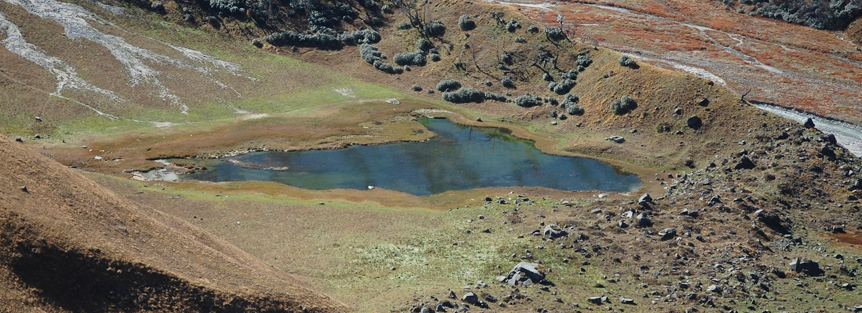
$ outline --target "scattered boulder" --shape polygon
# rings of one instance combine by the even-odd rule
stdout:
[[[638,200],[638,204],[643,205],[645,205],[653,202],[653,198],[648,194],[650,193],[644,193]]]
[[[720,199],[720,196],[716,195],[715,195],[708,201],[707,205],[709,206],[713,206],[716,204],[722,203]]]
[[[818,262],[797,257],[790,263],[790,270],[798,273],[802,273],[811,276],[820,276],[824,274],[824,272],[819,266]]]
[[[638,226],[641,227],[648,227],[652,225],[652,222],[648,215],[644,213],[641,213],[636,216],[635,221],[636,221]]]
[[[746,156],[743,156],[740,160],[734,167],[735,170],[744,169],[754,169],[756,166],[754,162]]]
[[[634,299],[630,299],[622,297],[621,296],[620,303],[622,304],[635,305]]]
[[[755,211],[754,214],[758,222],[775,231],[782,234],[790,234],[791,225],[791,221],[786,218],[782,218],[777,212],[773,211],[768,212],[762,209]]]
[[[543,231],[543,236],[548,239],[552,240],[558,238],[567,236],[568,234],[566,231],[561,229],[558,225],[553,224],[551,225],[546,225]]]
[[[518,285],[524,286],[539,283],[545,280],[545,274],[541,271],[542,268],[540,264],[534,263],[521,262],[516,265],[508,274],[507,276],[502,276],[498,277],[498,281],[507,283],[513,286]]]
[[[602,303],[602,297],[589,297],[588,300],[588,302],[599,305]]]
[[[699,215],[699,211],[694,209],[690,210],[689,209],[685,209],[680,212],[680,216],[681,215],[693,217],[697,217]]]
[[[703,98],[702,100],[698,102],[698,105],[703,106],[708,106],[710,102],[711,101],[707,98]]]
[[[721,287],[720,287],[717,285],[714,284],[707,287],[706,291],[709,292],[721,293],[722,291]]]
[[[676,229],[672,228],[666,228],[657,234],[660,236],[662,241],[673,239],[676,235],[677,233]]]
[[[476,305],[479,303],[479,298],[475,293],[471,292],[467,292],[461,299],[461,301],[471,304]]]
[[[691,116],[693,117],[688,118],[686,122],[688,127],[696,130],[702,127],[703,123],[702,119],[696,116]]]
[[[804,122],[803,126],[806,128],[814,128],[815,126],[815,124],[811,118],[809,118]]]
[[[837,144],[837,140],[834,134],[827,134],[822,137],[823,140],[832,144]]]
[[[614,135],[614,136],[607,137],[606,140],[609,140],[617,143],[621,143],[625,142],[625,139],[623,137]]]

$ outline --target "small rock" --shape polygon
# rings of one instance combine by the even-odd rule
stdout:
[[[672,239],[676,236],[677,232],[674,228],[666,228],[657,234],[661,236],[661,240],[668,240]]]
[[[815,124],[811,118],[806,118],[808,119],[804,122],[803,126],[810,129],[815,127]]]
[[[23,143],[23,139],[20,137],[16,137],[15,141],[18,142]]]
[[[621,297],[620,302],[622,304],[636,305],[633,299],[630,299]]]
[[[607,137],[606,140],[609,140],[618,143],[624,143],[625,141],[625,139],[623,137],[614,135],[614,136]]]
[[[756,166],[752,160],[747,157],[749,156],[743,156],[740,160],[734,167],[735,170],[744,169],[754,169]]]
[[[479,299],[477,295],[475,293],[471,292],[467,292],[461,299],[461,301],[471,304],[476,305],[479,303]]]
[[[589,297],[588,300],[588,302],[595,304],[601,304],[602,302],[602,297]]]
[[[720,292],[722,291],[721,289],[718,285],[712,284],[714,285],[710,285],[706,290],[708,292],[722,293]]]

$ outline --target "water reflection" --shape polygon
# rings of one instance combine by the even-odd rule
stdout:
[[[471,189],[480,187],[539,186],[563,190],[633,191],[640,187],[641,183],[635,175],[621,172],[609,165],[590,159],[567,157],[544,154],[535,148],[532,142],[515,138],[507,129],[470,127],[439,119],[420,119],[421,123],[438,135],[427,142],[412,142],[370,146],[352,146],[344,149],[289,152],[260,152],[234,157],[234,162],[219,160],[204,161],[211,170],[195,172],[187,178],[214,181],[240,181],[249,180],[274,181],[302,188],[318,190],[339,188],[362,189],[372,186],[401,191],[421,196],[440,193],[445,191]],[[270,170],[286,166],[287,170]]]

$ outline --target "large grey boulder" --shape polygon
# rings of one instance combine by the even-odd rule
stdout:
[[[644,193],[638,200],[638,204],[642,205],[646,205],[653,202],[653,198],[647,193]]]
[[[545,280],[545,275],[541,270],[539,264],[533,263],[521,262],[516,265],[507,275],[498,277],[498,281],[505,282],[513,286],[519,285],[526,286],[539,283]]]
[[[569,234],[564,230],[563,230],[557,225],[552,224],[545,226],[545,227],[543,231],[543,235],[545,238],[553,240],[554,239],[567,236]]]
[[[476,305],[479,303],[479,298],[475,293],[471,292],[468,292],[462,296],[461,301],[471,304]]]
[[[800,273],[806,274],[810,276],[820,276],[824,274],[824,272],[819,266],[818,262],[797,257],[790,263],[790,269],[795,272]]]

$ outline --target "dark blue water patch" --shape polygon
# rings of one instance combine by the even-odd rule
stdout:
[[[273,181],[305,189],[320,190],[344,188],[349,189],[366,189],[371,186],[404,192],[419,196],[424,196],[452,190],[462,190],[486,187],[536,186],[569,191],[584,191],[588,190],[622,192],[635,191],[642,185],[636,175],[622,172],[616,167],[591,159],[544,154],[535,147],[533,142],[516,138],[507,129],[459,125],[443,119],[419,119],[420,123],[438,135],[428,141],[398,143],[369,146],[352,146],[343,149],[284,152],[260,152],[234,157],[229,160],[198,160],[210,169],[185,176],[192,179],[211,181]]]

